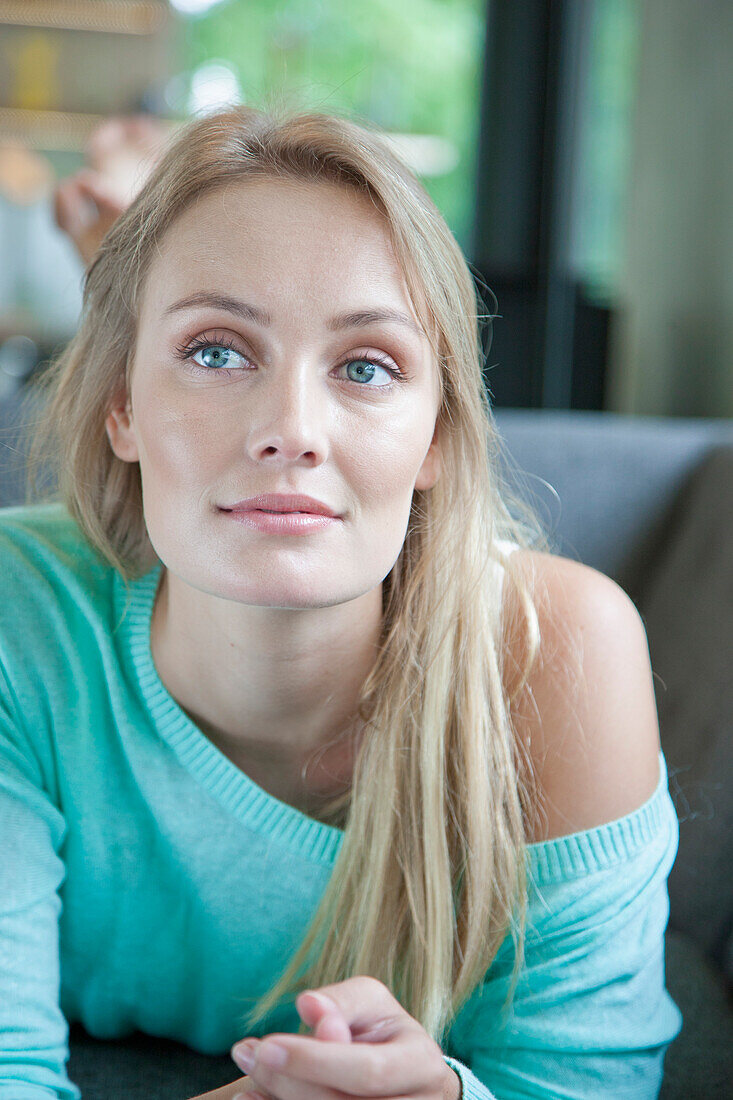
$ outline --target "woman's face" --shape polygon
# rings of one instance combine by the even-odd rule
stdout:
[[[351,600],[379,585],[394,565],[405,538],[414,488],[431,489],[440,474],[435,429],[440,396],[437,364],[412,306],[383,222],[370,202],[333,184],[259,179],[235,184],[201,199],[174,223],[163,238],[145,280],[129,399],[123,393],[105,423],[117,457],[140,463],[145,521],[154,550],[169,571],[201,591],[248,604],[285,608],[323,607]],[[263,493],[305,493],[329,505],[340,518],[300,536],[272,533],[245,526],[225,510],[237,501]],[[402,313],[412,324],[365,316],[370,310]]]

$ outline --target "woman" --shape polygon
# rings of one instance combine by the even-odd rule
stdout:
[[[9,843],[34,873],[13,883],[13,906],[3,917],[3,947],[14,959],[12,1012],[25,1016],[31,1048],[5,1040],[5,1076],[79,1097],[65,1074],[65,1024],[78,1019],[91,1034],[119,1038],[137,1029],[216,1054],[229,1049],[248,1077],[207,1095],[224,1098],[251,1089],[276,1100],[333,1100],[353,1097],[467,1098],[657,1096],[664,1052],[682,1020],[663,984],[667,881],[679,837],[660,746],[646,634],[634,604],[610,578],[553,552],[535,517],[509,494],[498,473],[499,442],[483,385],[475,287],[460,249],[424,189],[374,129],[332,115],[267,113],[243,107],[194,121],[171,143],[138,195],[107,233],[87,270],[80,330],[43,380],[48,399],[30,459],[54,461],[60,493],[0,513],[3,577],[3,794],[14,824]],[[31,981],[30,947],[46,952],[45,982]],[[255,1060],[238,1056],[245,1038]]]

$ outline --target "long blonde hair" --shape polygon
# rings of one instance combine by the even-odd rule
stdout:
[[[376,125],[333,115],[241,106],[191,121],[172,139],[141,191],[108,233],[85,274],[82,311],[78,331],[35,386],[44,398],[30,439],[26,500],[62,500],[86,537],[128,582],[158,563],[144,521],[139,465],[120,460],[111,449],[104,423],[114,396],[129,386],[143,283],[156,247],[176,217],[207,192],[254,177],[328,180],[367,196],[384,218],[416,312],[425,325],[440,372],[441,400],[438,416],[442,476],[431,490],[415,490],[404,545],[383,586],[383,627],[379,654],[362,688],[357,710],[365,729],[356,754],[351,789],[326,806],[321,820],[343,823],[344,835],[330,879],[301,945],[274,985],[242,1016],[245,1033],[251,1033],[280,1002],[302,991],[365,974],[379,979],[437,1042],[487,972],[506,934],[513,935],[516,955],[507,1009],[524,960],[527,891],[526,830],[538,810],[532,765],[515,737],[504,682],[505,650],[500,589],[502,564],[516,587],[526,630],[526,659],[513,699],[524,684],[539,650],[539,622],[533,596],[495,542],[505,539],[536,549],[552,548],[543,525],[527,502],[512,493],[499,464],[503,451],[482,377],[482,299],[460,248],[427,192]],[[43,466],[57,486],[39,492],[36,472]]]

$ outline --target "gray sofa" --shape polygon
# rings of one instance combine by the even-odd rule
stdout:
[[[733,1096],[733,890],[731,765],[733,754],[728,735],[733,719],[730,633],[733,626],[733,425],[730,421],[635,418],[603,413],[500,409],[494,414],[511,459],[503,471],[513,487],[531,500],[555,535],[559,552],[593,566],[617,580],[635,601],[647,630],[671,792],[680,822],[680,849],[669,879],[670,917],[666,937],[667,986],[685,1018],[682,1032],[666,1053],[662,1100],[708,1100]],[[76,1024],[70,1030],[69,1075],[89,1100],[125,1097],[134,1100],[180,1100],[222,1086],[240,1075],[227,1053],[219,1057],[204,1056],[176,1043],[137,1033],[122,1043],[97,1041]],[[23,455],[17,402],[0,404],[0,506],[22,501]]]

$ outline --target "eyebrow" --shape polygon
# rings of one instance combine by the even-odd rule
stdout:
[[[272,317],[268,312],[234,297],[208,292],[201,291],[192,294],[168,306],[164,312],[164,316],[193,307],[210,306],[233,314],[243,319],[267,327],[272,324]],[[389,323],[400,324],[409,328],[420,337],[426,337],[424,331],[412,318],[396,309],[384,307],[365,310],[351,311],[334,316],[327,323],[327,328],[332,331],[339,331],[354,327],[362,327],[377,323]]]

